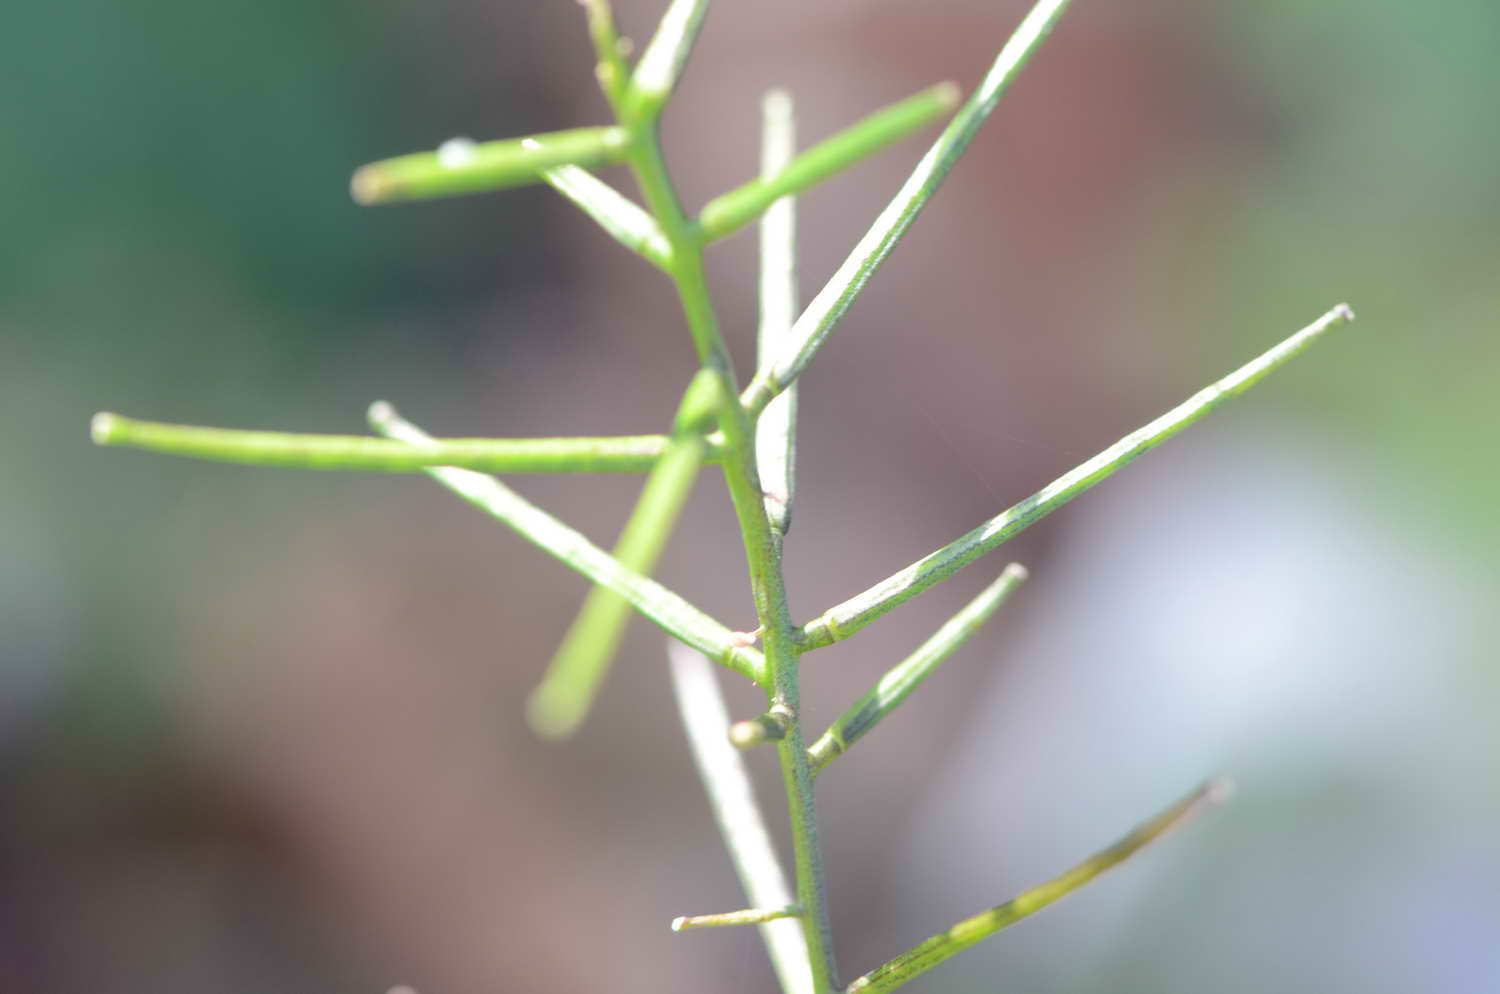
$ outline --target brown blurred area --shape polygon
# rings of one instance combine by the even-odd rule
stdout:
[[[522,705],[586,590],[580,579],[425,480],[260,471],[86,448],[84,425],[94,409],[180,422],[354,433],[377,396],[438,435],[655,432],[668,422],[693,358],[669,284],[544,189],[360,212],[341,185],[358,163],[466,135],[499,137],[602,120],[576,4],[443,3],[102,10],[84,1],[67,15],[27,14],[21,90],[52,111],[15,111],[12,145],[49,147],[10,167],[19,212],[0,329],[11,479],[0,485],[10,638],[0,704],[0,990],[20,992],[385,992],[770,991],[775,981],[752,929],[673,935],[671,918],[743,906],[676,723],[659,631],[637,620],[591,721],[573,742],[542,744],[525,727]],[[1493,73],[1474,46],[1500,19],[1478,2],[1423,20],[1396,4],[1238,10],[1167,0],[1125,6],[1078,2],[802,381],[799,499],[786,551],[794,614],[805,618],[886,576],[1056,476],[1348,297],[1365,321],[1124,475],[858,638],[807,660],[808,722],[818,729],[1014,558],[1036,577],[988,629],[819,787],[837,948],[848,977],[1083,857],[1209,773],[1248,773],[1240,801],[1091,893],[983,947],[912,991],[1500,990],[1494,765],[1493,566],[1495,295]],[[780,85],[795,96],[803,146],[937,80],[974,87],[1025,8],[1023,4],[717,4],[664,128],[685,202],[696,206],[756,169],[759,94]],[[706,473],[658,575],[733,627],[753,627],[742,557],[722,483]],[[810,299],[901,182],[931,136],[902,145],[801,199],[799,276]],[[521,479],[516,488],[607,546],[638,491],[633,478]],[[714,250],[710,275],[742,378],[753,356],[755,244],[746,233]],[[617,3],[622,29],[644,41],[660,4]],[[782,812],[773,756],[751,756],[774,825]],[[1199,689],[1222,652],[1241,668]],[[1269,617],[1288,628],[1252,660]],[[756,696],[732,686],[731,706],[749,715]],[[1417,927],[1397,899],[1433,909]],[[1363,912],[1396,905],[1365,932]]]

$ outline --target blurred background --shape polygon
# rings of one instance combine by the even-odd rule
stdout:
[[[581,580],[425,479],[254,470],[89,446],[92,412],[238,427],[362,433],[365,404],[380,396],[438,435],[652,432],[667,424],[693,358],[669,285],[544,188],[385,209],[356,209],[345,190],[356,165],[466,135],[480,140],[604,121],[575,3],[60,0],[7,16],[0,123],[0,411],[0,988],[8,992],[469,992],[770,991],[775,983],[752,929],[672,935],[670,918],[744,906],[677,728],[659,632],[638,621],[590,725],[570,744],[540,744],[523,725],[523,702],[586,590]],[[1500,667],[1496,663],[1500,256],[1495,56],[1500,6],[1480,0],[1222,4],[1078,2],[803,381],[800,499],[787,549],[794,614],[807,618],[967,530],[1346,299],[1361,319],[1240,400],[866,634],[808,659],[805,700],[817,730],[1015,557],[1034,575],[997,620],[819,787],[837,949],[850,978],[949,924],[1070,866],[1212,773],[1236,777],[1236,800],[1098,884],[911,985],[913,992],[1483,992],[1500,990]],[[716,6],[665,127],[668,156],[693,207],[755,172],[762,90],[791,88],[804,144],[945,77],[973,88],[1026,8],[1022,2],[771,2]],[[932,139],[930,132],[802,198],[803,296],[821,286]],[[706,474],[659,574],[734,627],[752,627],[741,556],[721,482]],[[638,479],[519,479],[518,488],[607,546],[625,517]],[[743,377],[754,348],[753,234],[716,249],[711,277]],[[662,3],[621,0],[622,30],[647,38]],[[782,811],[772,755],[751,757],[774,823]],[[732,708],[754,714],[755,695],[733,687]]]

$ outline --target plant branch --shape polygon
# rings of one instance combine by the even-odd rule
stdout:
[[[707,241],[715,241],[738,231],[782,197],[800,193],[922,129],[957,105],[960,92],[955,84],[947,81],[874,113],[792,159],[784,161],[774,170],[763,169],[760,177],[711,200],[700,212],[699,221]]]
[[[673,686],[691,750],[716,820],[750,904],[770,908],[791,906],[793,895],[755,796],[742,756],[729,744],[723,732],[728,723],[727,710],[714,673],[702,655],[680,644],[668,644]],[[759,929],[785,994],[811,994],[813,989],[811,961],[800,921],[767,923]]]
[[[884,994],[931,970],[953,956],[1075,891],[1227,796],[1229,788],[1227,781],[1212,781],[1146,823],[1139,826],[1119,841],[1053,880],[1026,892],[1006,903],[959,922],[942,934],[936,935],[851,983],[845,994]]]
[[[355,172],[350,185],[353,198],[363,206],[491,191],[542,182],[544,171],[565,165],[594,166],[621,161],[627,153],[628,134],[620,127],[589,127],[476,144],[465,139],[453,139],[434,151],[415,153],[367,164]]]
[[[625,62],[621,41],[616,30],[609,0],[581,0],[586,10],[591,39],[595,49],[597,61],[595,74],[605,98],[617,114],[630,81],[630,72]]]
[[[629,161],[646,202],[672,247],[672,275],[702,367],[718,376],[724,389],[719,418],[724,440],[723,470],[742,535],[757,614],[763,633],[771,700],[797,714],[800,698],[797,668],[800,651],[790,617],[781,567],[779,541],[765,515],[750,418],[738,398],[732,363],[717,325],[703,267],[701,230],[685,216],[662,157],[656,123],[697,28],[704,2],[674,0],[638,69],[620,119],[631,135]],[[791,823],[798,904],[803,910],[800,920],[812,963],[814,994],[828,994],[837,987],[812,787],[799,723],[794,723],[778,746]],[[647,69],[671,64],[671,73]],[[670,80],[665,86],[650,82],[659,76]],[[655,55],[658,46],[672,58]]]
[[[997,547],[1183,429],[1249,389],[1262,378],[1302,352],[1326,332],[1353,319],[1353,312],[1342,303],[1307,327],[1047,485],[1043,489],[992,518],[971,531],[865,591],[826,612],[803,628],[803,648],[816,648],[846,638],[899,605],[915,597]]]
[[[620,118],[643,122],[655,122],[670,98],[701,28],[708,6],[708,0],[673,0],[637,65],[620,108]]]
[[[775,395],[788,387],[807,366],[877,270],[942,183],[1008,87],[1064,11],[1070,0],[1039,0],[1002,49],[987,76],[960,109],[896,195],[826,285],[803,312],[791,335],[792,345],[771,364],[760,369],[745,392],[744,404],[755,417]]]
[[[619,243],[665,271],[670,271],[670,249],[663,234],[653,218],[638,206],[595,175],[577,166],[563,166],[543,172],[542,176],[547,182],[594,220]]]
[[[800,909],[794,905],[773,909],[752,909],[696,916],[681,916],[673,920],[671,927],[673,932],[708,927],[720,927],[759,924],[794,917],[800,914]]]
[[[315,470],[396,473],[415,472],[443,465],[493,473],[637,473],[650,471],[668,451],[670,438],[662,435],[579,438],[487,439],[431,439],[420,444],[383,438],[211,428],[137,420],[102,411],[91,421],[91,435],[95,444],[142,449],[182,457],[250,465]],[[710,440],[705,458],[714,463],[722,456],[718,446]]]
[[[535,732],[547,738],[563,738],[572,735],[584,720],[618,650],[630,616],[630,603],[609,587],[595,586],[590,590],[540,683],[528,702],[528,717]],[[652,471],[638,501],[617,542],[612,554],[624,567],[647,577],[652,573],[697,477],[709,444],[702,433],[706,426],[702,414],[717,407],[718,382],[710,373],[700,372],[683,396],[669,449]]]
[[[744,644],[743,638],[663,586],[621,565],[615,558],[589,541],[586,537],[535,506],[492,477],[462,469],[443,467],[423,469],[428,475],[499,520],[542,549],[597,584],[616,590],[649,619],[678,639],[761,686],[768,686],[767,665],[760,652]],[[369,420],[378,433],[420,444],[429,438],[420,429],[401,418],[390,405],[380,401],[370,407]]]
[[[797,288],[795,265],[795,199],[786,195],[768,206],[760,221],[759,305],[760,316],[757,340],[758,363],[765,364],[784,346],[796,314]],[[755,424],[755,446],[765,509],[773,529],[783,537],[789,528],[795,485],[796,427],[796,390],[793,386],[776,398]],[[791,96],[784,91],[770,91],[763,100],[762,176],[771,177],[783,171],[795,152],[795,121]]]
[[[1019,564],[1011,562],[992,584],[945,624],[909,657],[883,675],[874,687],[851,706],[809,749],[809,760],[815,775],[844,753],[895,709],[989,619],[1027,577],[1027,571]]]

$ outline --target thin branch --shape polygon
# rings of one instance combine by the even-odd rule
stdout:
[[[621,118],[639,121],[654,121],[670,98],[695,42],[708,6],[708,0],[673,0],[661,21],[655,34],[642,55],[621,105]]]
[[[593,174],[577,166],[569,165],[546,171],[541,175],[546,181],[593,219],[610,235],[627,248],[645,258],[660,269],[670,270],[671,251],[663,233],[653,218],[637,205]]]
[[[142,449],[183,457],[250,465],[315,470],[397,473],[415,472],[442,465],[495,473],[637,473],[650,471],[666,453],[670,439],[663,435],[575,438],[493,439],[485,438],[435,439],[419,444],[382,438],[210,428],[138,420],[102,411],[91,421],[91,434],[95,444]],[[708,461],[717,461],[721,454],[716,444],[709,447]]]
[[[710,927],[721,927],[760,924],[797,916],[801,910],[794,905],[775,909],[752,909],[696,916],[681,916],[673,920],[670,927],[673,932]]]
[[[846,989],[846,994],[884,994],[931,970],[951,957],[1042,909],[1078,889],[1209,807],[1225,799],[1229,789],[1227,781],[1215,780],[1205,785],[1186,798],[1134,830],[1121,840],[1058,877],[1003,904],[959,922],[942,934],[936,935],[851,983]]]
[[[1302,352],[1326,332],[1353,319],[1353,312],[1342,303],[1307,327],[1143,427],[1130,434],[1029,497],[997,515],[961,537],[808,623],[802,631],[804,648],[822,647],[847,637],[899,605],[915,597],[997,547],[1183,429],[1249,389],[1262,378]]]
[[[634,114],[628,101],[620,119],[633,135],[629,160],[645,200],[666,235],[673,251],[673,278],[702,367],[720,377],[725,389],[718,417],[724,440],[724,478],[731,497],[745,550],[757,616],[764,635],[766,670],[771,679],[771,699],[797,713],[800,697],[797,666],[801,650],[790,617],[780,555],[780,539],[766,515],[758,471],[750,415],[738,399],[732,362],[719,329],[704,271],[701,233],[684,213],[662,157],[653,107]],[[777,749],[788,802],[800,919],[812,964],[814,994],[829,994],[838,988],[812,785],[799,723],[793,724]]]
[[[546,738],[564,738],[573,735],[584,720],[619,648],[630,616],[630,604],[621,594],[605,586],[593,586],[528,703],[528,716],[533,729]],[[643,576],[651,575],[698,475],[705,444],[701,437],[676,440],[651,474],[639,500],[612,553],[623,566]]]
[[[663,586],[625,567],[581,534],[535,506],[492,477],[462,469],[443,467],[423,470],[445,486],[515,530],[519,534],[597,584],[616,590],[643,614],[665,631],[730,669],[765,687],[767,666],[761,653],[744,644],[743,638]],[[405,420],[387,403],[377,401],[368,412],[372,427],[382,434],[417,444],[428,440],[427,434]]]
[[[727,741],[723,732],[728,724],[727,710],[714,674],[701,655],[675,642],[668,645],[673,687],[693,755],[716,819],[749,902],[758,907],[772,908],[792,906],[794,898],[759,807],[742,757]],[[760,931],[785,994],[812,994],[812,970],[808,947],[799,920],[764,923]]]
[[[784,347],[796,314],[797,292],[795,265],[795,200],[790,195],[773,202],[761,217],[760,236],[758,362],[764,364]],[[795,484],[796,428],[796,388],[787,389],[771,403],[756,424],[755,443],[765,508],[772,528],[784,536],[789,528]],[[783,171],[796,150],[795,121],[791,96],[782,90],[768,92],[763,101],[762,176],[771,177]]]
[[[592,587],[528,704],[528,717],[535,732],[547,738],[563,738],[572,735],[585,719],[616,654],[630,617],[630,603],[617,592],[601,585]],[[670,447],[654,468],[613,550],[614,558],[626,568],[648,577],[653,571],[696,480],[708,444],[701,431],[707,426],[702,413],[713,410],[718,398],[717,378],[701,371],[683,395]]]
[[[436,150],[405,155],[365,165],[354,173],[350,189],[356,202],[367,205],[484,192],[543,182],[544,171],[565,165],[594,166],[621,161],[628,151],[628,133],[621,127],[581,128],[477,144],[466,139],[452,139]]]
[[[609,0],[581,0],[586,10],[591,39],[595,49],[597,61],[595,73],[604,95],[617,114],[629,83],[629,70],[624,58],[623,46],[615,27]]]
[[[1027,577],[1027,571],[1019,563],[1010,563],[1000,576],[905,660],[890,670],[828,729],[808,750],[813,773],[818,774],[893,711],[989,619]]]
[[[705,238],[710,242],[728,236],[749,223],[780,198],[802,192],[924,128],[957,106],[960,92],[955,83],[945,82],[876,112],[772,170],[763,169],[760,177],[711,200],[702,210],[699,218]]]
[[[896,195],[842,265],[797,321],[792,334],[793,344],[775,362],[760,369],[742,397],[753,416],[799,376],[945,178],[1013,80],[1068,5],[1069,0],[1039,0],[1008,41],[985,79],[960,109]]]

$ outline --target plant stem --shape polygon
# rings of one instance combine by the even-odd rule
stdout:
[[[534,730],[543,737],[560,738],[572,735],[584,720],[616,654],[630,617],[630,605],[621,595],[605,586],[592,587],[540,683],[528,702],[528,716]],[[655,466],[613,550],[614,557],[626,567],[648,577],[658,561],[695,482],[708,447],[703,412],[717,407],[718,384],[711,374],[700,372],[683,395],[668,451]]]
[[[784,347],[796,316],[797,286],[795,267],[795,198],[786,195],[766,208],[760,223],[760,259],[758,284],[760,312],[757,339],[757,363],[764,366]],[[796,431],[796,389],[793,385],[776,398],[761,415],[755,427],[756,454],[767,515],[775,531],[784,537],[789,527],[795,487]],[[784,169],[795,153],[795,122],[791,95],[779,90],[767,94],[763,100],[762,176],[774,176]]]
[[[832,136],[793,159],[786,160],[773,170],[763,170],[760,177],[711,200],[699,213],[705,239],[712,241],[728,236],[749,223],[779,199],[807,189],[920,130],[958,104],[959,92],[956,84],[947,81],[879,111]]]
[[[1342,303],[1307,327],[1047,485],[1038,492],[998,514],[961,537],[808,623],[802,631],[804,649],[822,647],[847,637],[899,605],[915,597],[997,547],[1183,429],[1249,389],[1261,379],[1306,349],[1325,333],[1353,319],[1353,312]]]
[[[892,712],[948,658],[986,623],[1027,576],[1027,571],[1017,563],[1010,563],[1001,575],[912,654],[881,677],[877,684],[850,707],[809,749],[809,757],[814,773],[818,774]]]
[[[742,756],[728,742],[723,732],[730,719],[713,670],[701,654],[675,642],[668,645],[673,685],[689,744],[721,833],[749,902],[758,907],[781,907],[793,904],[793,893],[773,845]],[[768,922],[759,929],[785,994],[811,994],[813,975],[800,918],[797,922]]]
[[[543,171],[567,164],[589,166],[621,161],[626,152],[627,134],[619,127],[590,127],[477,144],[458,138],[433,151],[415,153],[368,164],[355,171],[350,186],[355,201],[364,205],[379,204],[490,191],[543,182]]]
[[[670,98],[681,75],[707,11],[709,0],[672,0],[651,40],[644,51],[621,101],[618,112],[623,124],[625,120],[654,123]]]
[[[692,929],[760,924],[798,916],[799,910],[795,905],[772,909],[749,909],[731,912],[694,916],[681,916],[673,920],[670,928],[675,932]]]
[[[616,590],[644,615],[672,635],[730,669],[765,687],[769,685],[766,663],[761,653],[745,644],[736,633],[653,580],[627,568],[580,533],[535,506],[492,477],[450,466],[422,470],[450,489],[515,530],[525,538],[598,584]],[[370,407],[371,426],[384,435],[423,444],[429,437],[420,429],[401,418],[390,405],[380,401]]]
[[[756,610],[763,632],[771,701],[798,715],[800,696],[797,667],[800,651],[790,616],[781,568],[779,539],[772,530],[763,505],[750,418],[739,400],[732,364],[717,325],[703,267],[701,230],[684,214],[663,161],[655,120],[666,100],[651,95],[668,92],[686,57],[681,45],[661,47],[674,54],[652,61],[659,40],[670,35],[691,38],[702,15],[685,11],[692,0],[677,0],[663,19],[663,25],[640,64],[621,123],[631,131],[629,162],[649,207],[672,249],[672,276],[702,366],[719,377],[724,389],[719,415],[724,439],[724,473],[745,546]],[[815,994],[830,994],[837,986],[812,787],[799,719],[778,746],[792,832],[798,905],[812,965]],[[641,82],[648,65],[672,67],[658,73],[669,82],[663,87],[653,74]]]
[[[1058,877],[1026,892],[1006,903],[959,922],[942,934],[936,935],[851,983],[844,994],[883,994],[897,988],[995,933],[1039,911],[1083,886],[1212,805],[1224,799],[1229,789],[1226,781],[1212,781],[1148,822],[1139,826],[1121,840]]]
[[[534,731],[547,738],[564,738],[574,734],[585,718],[617,652],[630,616],[630,603],[617,592],[601,585],[592,587],[528,704],[528,717]],[[650,475],[643,491],[612,552],[622,565],[647,577],[652,573],[699,472],[705,443],[700,436],[675,440]]]
[[[629,83],[629,72],[622,53],[620,40],[615,27],[609,0],[581,0],[586,10],[590,33],[597,59],[595,74],[605,98],[617,114]]]
[[[754,415],[798,377],[941,184],[1010,84],[1069,4],[1069,0],[1039,0],[1003,47],[988,74],[945,129],[892,200],[798,320],[791,335],[792,345],[772,364],[761,367],[744,394],[744,404]]]
[[[663,435],[578,438],[490,439],[430,439],[423,443],[369,437],[239,430],[180,425],[132,419],[102,411],[91,420],[91,435],[96,444],[149,450],[176,456],[250,465],[300,469],[399,473],[448,466],[493,473],[639,473],[651,470],[666,454],[671,439]],[[713,463],[721,457],[718,446],[710,442],[705,458]]]
[[[668,270],[670,265],[669,250],[665,239],[655,221],[637,205],[590,172],[577,166],[569,165],[545,171],[542,175],[547,182],[594,220],[620,244],[642,256],[660,269]]]

